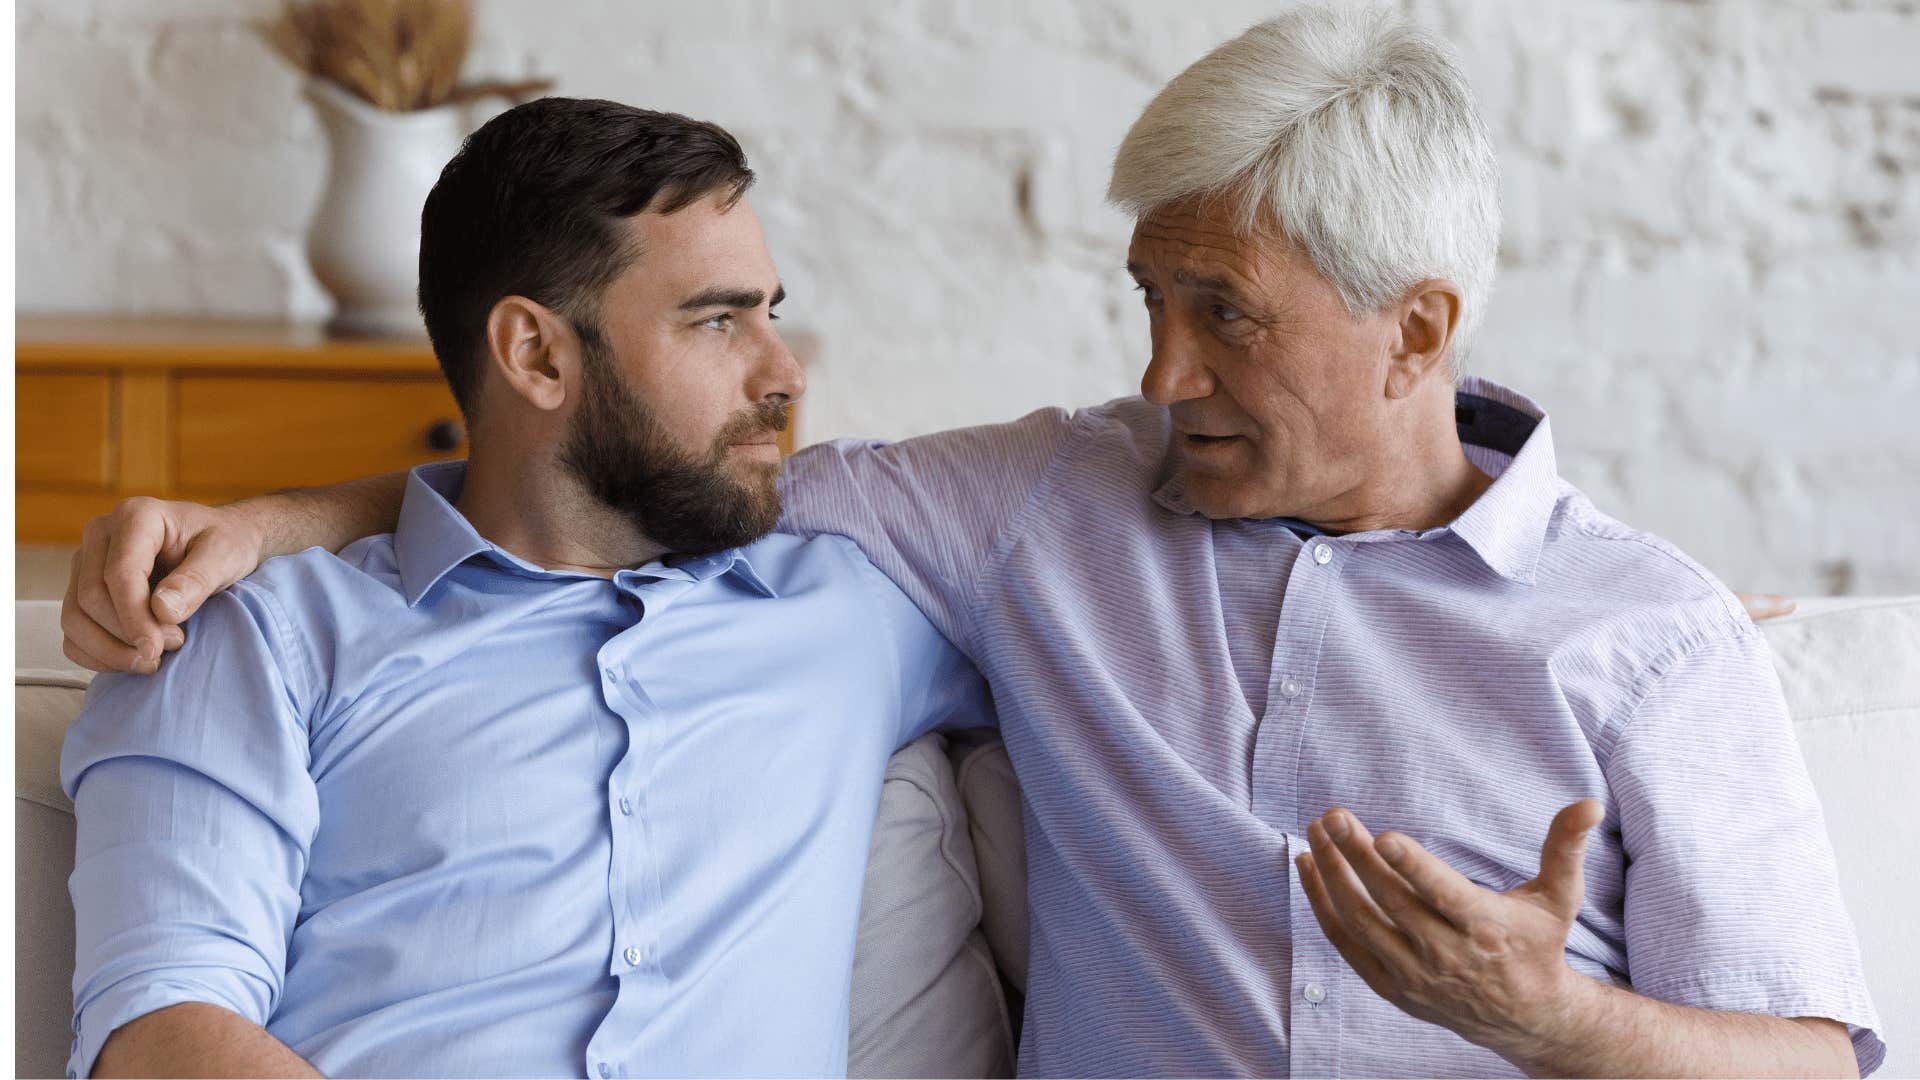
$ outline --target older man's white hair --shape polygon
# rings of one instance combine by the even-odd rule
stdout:
[[[1375,8],[1314,4],[1258,24],[1193,64],[1158,94],[1131,128],[1116,157],[1108,198],[1137,218],[1195,195],[1228,200],[1240,231],[1250,234],[1267,209],[1357,315],[1382,310],[1420,280],[1439,276],[1455,282],[1465,297],[1452,351],[1457,376],[1465,345],[1481,318],[1494,279],[1500,224],[1498,171],[1489,139],[1466,80],[1441,39],[1396,14]]]

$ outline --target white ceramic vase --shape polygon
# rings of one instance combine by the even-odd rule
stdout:
[[[317,277],[337,303],[330,329],[356,335],[418,335],[424,330],[416,303],[420,218],[426,196],[466,134],[466,113],[458,105],[401,114],[377,109],[331,82],[312,78],[305,87],[328,135],[329,165],[323,196],[307,235],[308,258]]]

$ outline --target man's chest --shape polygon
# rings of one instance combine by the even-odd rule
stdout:
[[[1238,808],[1250,823],[1290,832],[1332,805],[1346,805],[1402,828],[1452,822],[1465,794],[1507,791],[1516,777],[1528,777],[1543,790],[1514,811],[1530,821],[1563,793],[1591,785],[1598,773],[1591,737],[1601,718],[1562,689],[1560,643],[1538,616],[1490,575],[1434,571],[1425,564],[1459,555],[1431,545],[1342,542],[1342,538],[1301,538],[1277,526],[1180,521],[1078,539],[1073,559],[1059,560],[1055,544],[1022,545],[1012,551],[980,612],[996,624],[983,658],[1017,765],[1088,778],[1138,775],[1143,799]]]
[[[711,874],[723,863],[751,868],[791,849],[823,821],[870,819],[879,773],[896,733],[894,674],[880,648],[828,651],[817,624],[794,619],[788,632],[759,635],[750,649],[728,634],[729,615],[661,604],[642,619],[529,610],[503,630],[466,640],[397,642],[313,729],[311,763],[323,813],[307,883],[312,903],[351,897],[376,882],[441,877],[533,896],[575,874],[602,897],[628,887],[665,901],[674,881]]]

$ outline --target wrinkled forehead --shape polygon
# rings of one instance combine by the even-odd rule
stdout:
[[[1258,225],[1250,232],[1238,228],[1233,210],[1222,201],[1188,200],[1152,210],[1136,221],[1128,251],[1129,266],[1139,271],[1182,278],[1259,280],[1267,278],[1294,261],[1298,254],[1293,244],[1277,227]]]

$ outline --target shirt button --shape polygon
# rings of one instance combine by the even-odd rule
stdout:
[[[602,669],[602,673],[605,680],[611,683],[617,682],[617,678],[613,669],[609,667]]]
[[[630,946],[623,952],[623,958],[629,966],[636,966],[640,963],[642,954],[640,949],[634,946]]]
[[[599,1063],[597,1071],[599,1076],[605,1080],[611,1076],[612,1072],[611,1066],[605,1062]]]
[[[1333,551],[1331,547],[1323,542],[1314,546],[1313,557],[1317,563],[1323,565],[1330,563],[1333,557]]]
[[[1309,1005],[1318,1005],[1326,999],[1327,993],[1325,987],[1318,983],[1307,983],[1303,989],[1303,997]]]
[[[622,797],[619,801],[619,808],[621,813],[626,816],[631,816],[633,812],[631,803],[628,798]]]
[[[1291,679],[1286,679],[1281,685],[1280,689],[1283,697],[1290,699],[1296,698],[1301,691],[1298,683]]]

